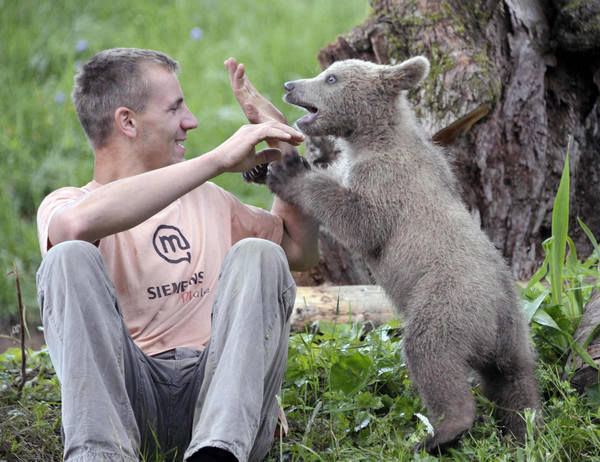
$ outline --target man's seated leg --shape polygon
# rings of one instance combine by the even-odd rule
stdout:
[[[191,444],[185,454],[187,459],[203,447],[215,447],[232,453],[240,462],[262,460],[268,451],[273,439],[279,409],[276,396],[280,390],[286,365],[290,318],[295,298],[296,289],[283,249],[271,242],[259,239],[246,239],[237,243],[229,252],[223,264],[213,309],[211,339],[207,347],[205,375],[196,406]]]
[[[38,298],[42,316],[45,337],[52,361],[61,384],[62,402],[62,421],[65,439],[65,460],[138,461],[139,433],[126,388],[124,358],[127,339],[129,335],[118,309],[116,294],[107,272],[101,255],[94,245],[81,241],[69,241],[57,245],[48,252],[41,265],[37,275]]]

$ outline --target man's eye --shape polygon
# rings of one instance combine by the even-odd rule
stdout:
[[[336,82],[337,81],[336,77],[332,74],[326,78],[327,83],[332,84]]]

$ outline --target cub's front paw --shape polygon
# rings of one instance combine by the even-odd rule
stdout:
[[[256,166],[246,171],[242,172],[242,177],[244,181],[248,183],[265,184],[269,165],[268,163],[264,163]]]
[[[299,155],[289,155],[284,157],[281,162],[273,162],[269,165],[266,183],[271,191],[285,201],[290,203],[294,203],[294,199],[297,194],[295,186],[301,182],[302,177],[310,170],[310,166],[307,160],[303,157]]]

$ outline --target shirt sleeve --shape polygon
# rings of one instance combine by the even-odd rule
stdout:
[[[244,238],[255,237],[269,240],[277,244],[281,244],[283,233],[283,223],[280,217],[262,208],[242,203],[237,197],[222,188],[217,187],[221,194],[223,194],[230,205],[231,213],[231,238],[233,244]]]
[[[37,220],[38,238],[42,257],[45,257],[48,250],[53,246],[49,240],[48,235],[50,221],[56,212],[63,207],[76,201],[86,194],[84,190],[74,187],[66,187],[57,190],[51,193],[43,200],[38,209],[37,214]]]

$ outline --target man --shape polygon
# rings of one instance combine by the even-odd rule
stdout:
[[[38,230],[43,259],[36,281],[47,346],[61,384],[65,461],[130,461],[167,452],[167,460],[261,460],[272,442],[279,408],[276,399],[285,369],[290,316],[295,296],[295,286],[288,267],[301,270],[314,265],[318,255],[315,223],[291,206],[276,198],[271,212],[247,206],[208,180],[223,172],[237,172],[296,153],[295,148],[303,139],[254,88],[234,60],[226,62],[236,96],[246,114],[258,124],[243,126],[223,144],[199,157],[184,161],[186,132],[197,127],[197,121],[186,105],[177,76],[178,63],[157,51],[121,48],[101,51],[86,63],[76,77],[72,96],[79,119],[95,154],[94,179],[83,188],[64,187],[46,196],[38,211]],[[263,140],[272,146],[257,153],[254,146]]]

